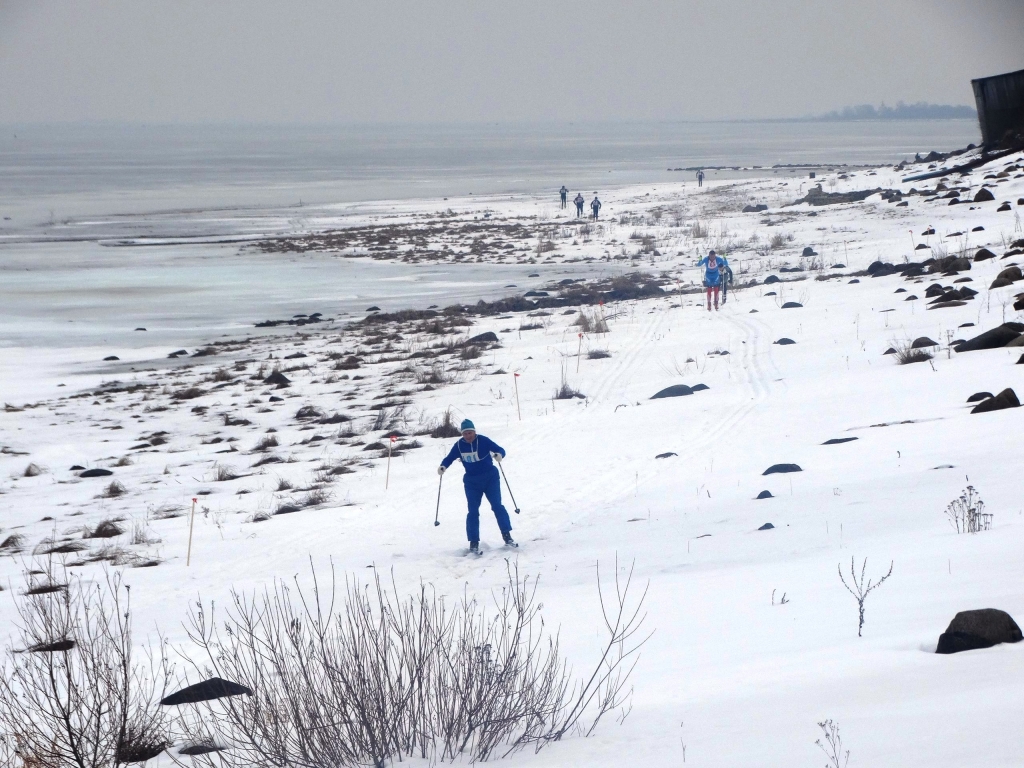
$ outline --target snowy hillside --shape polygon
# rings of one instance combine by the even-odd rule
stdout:
[[[65,556],[86,579],[100,578],[102,561],[125,567],[139,635],[158,627],[173,644],[186,649],[182,622],[195,599],[224,601],[230,589],[262,589],[276,578],[308,580],[309,564],[366,579],[372,568],[409,592],[425,581],[448,595],[484,594],[505,584],[505,559],[540,579],[538,597],[547,626],[561,628],[562,651],[579,671],[591,668],[603,639],[594,564],[610,575],[615,559],[648,586],[645,627],[654,630],[633,673],[632,711],[620,722],[609,716],[590,738],[575,737],[501,761],[514,766],[823,765],[817,721],[838,722],[852,766],[1020,766],[1024,643],[938,656],[935,643],[957,611],[997,607],[1024,621],[1023,408],[972,414],[971,394],[1011,389],[1024,398],[1024,346],[957,352],[950,345],[1024,316],[1014,305],[1024,281],[990,289],[999,274],[1024,260],[1020,215],[1024,210],[1024,157],[1017,154],[961,177],[901,184],[900,172],[884,167],[810,179],[776,178],[617,190],[603,196],[602,222],[580,225],[545,198],[448,200],[459,222],[481,217],[545,230],[514,253],[540,275],[529,288],[557,297],[573,264],[610,260],[659,284],[659,295],[584,306],[586,334],[578,305],[481,314],[472,311],[365,322],[279,326],[280,334],[220,343],[206,356],[117,361],[102,378],[38,376],[38,402],[9,403],[0,423],[0,541],[16,534],[1,560],[0,635],[13,633],[13,601],[34,556],[71,541]],[[440,462],[454,440],[427,435],[448,410],[456,422],[467,417],[508,452],[503,466],[521,514],[511,516],[519,550],[505,549],[486,503],[481,512],[482,558],[466,557],[461,469],[453,466],[441,483],[440,526],[433,526]],[[711,247],[727,254],[736,281],[720,311],[707,311],[694,262]],[[951,526],[944,509],[970,484],[982,496],[992,529],[962,536]],[[852,560],[872,578],[893,575],[867,599],[863,637],[858,637],[857,605],[836,574]],[[819,183],[823,194],[880,188],[902,192],[829,205],[791,204]],[[954,273],[899,274],[902,263],[963,256]],[[923,337],[932,358],[903,366],[887,351]],[[978,291],[931,308],[931,284]],[[104,519],[119,520],[124,534],[105,539],[81,537]],[[393,225],[400,228],[436,204],[407,203]],[[685,396],[651,399],[659,390],[678,384],[707,386]],[[191,498],[198,498],[190,566],[186,558]],[[81,479],[74,467],[110,469],[110,476]],[[280,389],[264,381],[277,368],[291,381]],[[876,277],[865,270],[878,260],[895,266]],[[797,464],[801,471],[765,474],[775,464]],[[563,382],[582,397],[553,399]],[[972,202],[984,183],[996,200]],[[387,435],[400,432],[388,467]],[[499,342],[466,342],[489,331]],[[768,210],[741,214],[742,206],[760,203]],[[942,196],[961,186],[959,206]],[[995,257],[974,261],[983,246]]]

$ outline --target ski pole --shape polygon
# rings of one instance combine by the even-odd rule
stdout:
[[[438,518],[439,516],[439,509],[441,494],[441,486],[443,479],[443,474],[439,479],[439,487],[438,492],[437,505],[435,513],[435,519],[434,523],[435,527],[440,525]]]
[[[498,464],[503,480],[504,479],[507,490],[515,508],[515,513],[520,515],[520,510],[514,498],[514,496],[509,485],[502,466],[500,462]]]

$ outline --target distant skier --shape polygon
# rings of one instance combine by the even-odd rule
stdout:
[[[559,191],[561,203],[561,208],[564,209],[566,208],[567,202],[568,189],[563,185]]]
[[[577,218],[582,217],[585,203],[585,198],[579,192],[573,201],[575,203],[577,211]]]
[[[705,175],[702,169],[698,169],[696,176],[698,183],[698,187],[702,187]]]
[[[715,251],[711,250],[706,257],[698,261],[697,267],[705,267],[703,283],[707,293],[707,308],[710,313],[712,309],[712,292],[714,295],[714,309],[718,312],[719,295],[722,279],[721,269],[728,266],[725,259],[716,255]]]
[[[596,221],[599,217],[599,211],[602,206],[602,204],[596,195],[590,205],[592,211],[592,218]]]
[[[458,459],[462,462],[465,472],[463,480],[468,506],[466,522],[466,532],[470,547],[470,553],[479,555],[479,513],[482,497],[486,496],[495,516],[505,544],[509,546],[518,546],[509,533],[512,529],[508,513],[501,502],[500,479],[498,468],[494,466],[494,461],[500,463],[506,454],[505,450],[485,436],[476,434],[475,426],[471,420],[465,418],[460,425],[462,436],[438,467],[438,476],[443,475],[446,469]]]
[[[723,258],[719,260],[719,271],[721,280],[722,296],[722,303],[723,307],[727,301],[728,285],[734,281],[733,273],[726,260]]]

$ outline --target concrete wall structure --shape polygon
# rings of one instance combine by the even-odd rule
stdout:
[[[1024,69],[1015,72],[972,80],[981,132],[983,145],[991,146],[998,144],[1008,132],[1024,134]]]

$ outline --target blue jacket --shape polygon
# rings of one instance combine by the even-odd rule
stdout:
[[[708,286],[715,286],[719,284],[721,276],[720,270],[728,267],[728,263],[726,259],[716,254],[716,263],[713,269],[710,265],[708,257],[704,257],[698,262],[697,266],[705,266],[704,280],[704,284]]]
[[[446,468],[458,459],[462,461],[467,476],[482,476],[495,468],[490,453],[498,453],[504,458],[506,451],[484,435],[478,435],[471,445],[460,438],[440,464]]]

